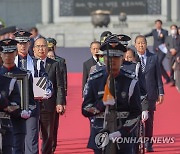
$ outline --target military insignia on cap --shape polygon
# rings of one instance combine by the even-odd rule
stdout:
[[[121,92],[122,99],[123,98],[127,97],[126,96],[126,92]]]
[[[110,43],[111,47],[114,48],[119,45],[117,44],[119,43]]]
[[[120,39],[120,40],[125,36],[118,35],[118,39]]]
[[[11,40],[5,40],[3,41],[7,46],[10,41],[11,43]]]
[[[19,33],[20,35],[24,35],[25,31],[20,31]]]

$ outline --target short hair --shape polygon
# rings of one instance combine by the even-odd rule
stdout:
[[[134,50],[131,48],[127,48],[126,53],[128,50],[129,52],[130,50],[135,58],[136,53],[135,55],[135,50]]]
[[[162,20],[158,19],[154,21],[156,22],[155,23],[159,22],[160,24],[161,22],[161,26],[163,24]]]
[[[41,39],[45,40],[46,46],[47,44],[47,42],[45,37],[41,37],[37,38],[34,42],[34,45],[37,41],[37,40]]]
[[[33,31],[34,30],[37,34],[38,30],[36,27],[31,27],[33,28],[30,28],[29,32]]]
[[[172,24],[170,27],[170,28],[175,27],[176,27],[177,30],[178,28],[179,27],[175,24]]]
[[[93,41],[92,43],[91,41],[90,47],[90,49],[93,44],[97,44],[101,45],[99,41]]]
[[[145,36],[143,35],[140,35],[136,36],[135,40],[135,44],[138,38],[143,38],[145,41],[147,45],[147,41]]]

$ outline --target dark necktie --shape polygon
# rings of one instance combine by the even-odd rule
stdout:
[[[40,64],[40,66],[39,77],[43,77],[45,73],[44,63],[41,59]]]
[[[173,40],[173,48],[177,47],[176,46],[176,36],[172,36]]]
[[[143,73],[145,70],[145,66],[144,57],[142,55],[140,58],[141,62],[141,67]]]
[[[37,64],[38,59],[34,58],[33,57],[34,65],[34,77],[38,77],[38,73]]]

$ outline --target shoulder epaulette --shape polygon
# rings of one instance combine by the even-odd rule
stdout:
[[[90,80],[96,79],[100,77],[104,74],[104,72],[103,74],[104,70],[105,69],[101,68],[97,70],[96,70],[90,74],[89,79]]]
[[[132,79],[136,78],[136,76],[135,72],[134,72],[130,70],[128,70],[122,67],[121,70],[122,74],[127,77]]]

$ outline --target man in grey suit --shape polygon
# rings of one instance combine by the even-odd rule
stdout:
[[[166,46],[168,50],[167,57],[169,59],[170,73],[170,77],[172,84],[172,86],[175,86],[174,75],[174,71],[172,67],[175,62],[175,60],[177,56],[180,52],[180,36],[178,34],[178,29],[177,25],[171,25],[170,30],[171,28],[171,34],[166,38],[165,43]]]
[[[140,78],[144,84],[146,90],[148,103],[149,103],[149,107],[148,109],[149,113],[149,117],[147,121],[145,123],[145,136],[149,138],[150,140],[153,134],[153,128],[154,112],[156,109],[156,101],[157,103],[157,104],[161,104],[163,102],[164,94],[164,90],[161,76],[160,67],[158,62],[158,58],[156,54],[150,53],[147,48],[147,42],[145,37],[141,35],[140,35],[136,37],[135,41],[135,45],[137,52],[137,60],[141,62],[142,77]],[[153,143],[149,140],[146,144],[146,148],[147,152],[152,152],[154,151],[152,147],[152,145]]]
[[[145,34],[145,37],[149,37],[152,36],[154,40],[153,49],[153,51],[157,54],[159,62],[162,75],[166,81],[166,83],[169,83],[170,81],[170,79],[165,69],[164,70],[163,61],[166,55],[167,54],[163,53],[158,47],[160,47],[158,46],[165,43],[165,40],[168,35],[168,31],[162,28],[162,24],[163,24],[161,20],[160,21],[159,19],[155,21],[155,27],[157,28],[153,29],[152,30],[150,33]]]

